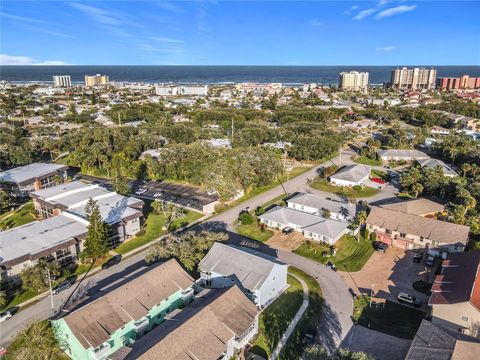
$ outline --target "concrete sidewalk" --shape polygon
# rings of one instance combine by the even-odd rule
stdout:
[[[295,329],[295,328],[302,317],[309,304],[309,290],[307,285],[303,279],[294,275],[290,273],[288,273],[300,282],[302,286],[303,290],[303,300],[302,304],[300,308],[295,315],[282,337],[279,341],[276,347],[269,358],[269,360],[275,360],[278,356],[291,335]]]

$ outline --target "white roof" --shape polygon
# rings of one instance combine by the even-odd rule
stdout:
[[[260,288],[270,274],[275,265],[281,265],[288,266],[274,258],[254,250],[247,248],[242,248],[232,245],[228,245],[216,242],[199,264],[200,271],[213,272],[225,276],[235,276],[245,288],[252,290]]]
[[[347,217],[355,218],[356,212],[356,205],[346,202],[331,200],[310,194],[304,193],[300,193],[287,200],[287,203],[297,204],[309,207],[320,210],[325,209],[329,210],[333,213],[341,214]]]
[[[361,164],[357,164],[351,165],[345,167],[341,169],[336,173],[329,178],[353,182],[357,183],[363,180],[369,176],[371,170],[370,166]]]
[[[0,173],[0,180],[17,183],[17,184],[21,183],[41,177],[68,167],[64,165],[53,164],[49,163],[33,163],[28,165],[27,165],[8,170]]]
[[[10,261],[26,255],[33,255],[52,248],[58,245],[65,244],[70,240],[87,232],[87,226],[83,223],[72,218],[63,215],[59,215],[45,220],[32,222],[6,231],[0,232],[0,263]]]
[[[426,159],[430,158],[428,155],[418,150],[414,150],[394,149],[390,149],[388,150],[382,150],[378,151],[379,156],[382,157],[393,157],[398,158],[400,157],[416,159]]]

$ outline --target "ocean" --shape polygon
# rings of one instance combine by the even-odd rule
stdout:
[[[128,82],[163,83],[190,83],[213,84],[249,82],[294,84],[315,83],[327,85],[331,84],[337,85],[340,72],[355,70],[369,72],[369,84],[380,84],[389,82],[391,71],[399,66],[6,66],[0,66],[0,79],[16,83],[43,82],[52,82],[52,75],[70,75],[73,83],[83,83],[85,74],[107,74],[111,81]],[[437,77],[458,77],[466,74],[473,76],[480,76],[480,66],[445,66],[423,65],[423,67],[435,67],[438,71]]]

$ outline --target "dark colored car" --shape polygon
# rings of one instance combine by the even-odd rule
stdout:
[[[423,254],[421,253],[415,253],[413,256],[413,262],[418,263],[420,263],[421,262],[423,258]]]
[[[388,245],[384,243],[379,241],[375,241],[373,244],[374,249],[377,251],[385,253],[387,251],[388,247]]]
[[[428,255],[427,259],[426,260],[426,265],[429,267],[433,267],[435,263],[435,257],[431,255]]]
[[[71,285],[70,281],[64,281],[52,289],[53,293],[54,294],[56,295],[65,290],[71,287],[72,283]]]
[[[282,233],[285,235],[287,235],[295,231],[294,230],[294,229],[290,227],[284,227],[286,228],[282,229]]]
[[[329,266],[331,270],[336,271],[337,271],[337,269],[335,265],[330,261],[328,261],[326,265],[328,268]]]
[[[111,267],[120,263],[122,256],[120,255],[115,255],[104,263],[101,265],[102,269],[107,269]]]

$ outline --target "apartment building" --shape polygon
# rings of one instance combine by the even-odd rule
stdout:
[[[344,90],[362,91],[366,92],[368,87],[368,83],[369,73],[367,72],[349,71],[351,72],[341,72],[340,74],[339,87]]]
[[[422,90],[426,90],[434,88],[436,81],[437,69],[416,68],[410,69],[404,67],[402,68],[398,68],[392,71],[391,76],[391,87],[397,89]]]
[[[443,252],[463,252],[468,241],[470,227],[456,224],[385,208],[373,206],[366,220],[366,227],[369,232],[375,234],[378,241],[407,250],[418,249],[437,249]]]
[[[461,90],[470,89],[480,89],[480,77],[471,77],[468,75],[464,75],[460,77],[442,77],[437,79],[436,88],[443,91]]]
[[[281,92],[283,85],[280,83],[240,83],[242,84],[237,84],[235,87],[237,91],[239,91],[243,93],[254,92],[266,92],[269,94],[273,94]]]
[[[54,87],[72,87],[71,78],[69,75],[56,75],[54,76],[53,77],[53,83]]]
[[[85,87],[91,87],[99,85],[108,85],[109,83],[109,77],[106,75],[97,74],[95,75],[85,75]]]
[[[67,177],[67,172],[68,166],[48,163],[34,163],[0,172],[0,182],[4,182],[8,185],[13,188],[14,191],[23,196],[32,191],[38,190],[51,187],[63,182]]]
[[[58,320],[51,321],[62,348],[69,357],[76,360],[111,359],[112,354],[125,347],[130,346],[150,331],[164,322],[169,314],[192,301],[194,294],[192,287],[194,279],[173,259],[172,259],[148,271],[97,299]]]
[[[480,325],[480,251],[470,251],[468,252],[449,254],[448,259],[443,261],[440,274],[436,276],[431,290],[432,292],[429,301],[429,305],[432,306],[432,323],[441,326],[460,331],[468,335],[475,336],[480,335],[480,330],[477,325]]]
[[[286,200],[288,207],[311,214],[326,216],[327,213],[330,219],[344,222],[351,221],[355,218],[357,209],[355,204],[324,198],[310,194],[304,193],[299,193],[294,196]]]
[[[399,161],[410,162],[417,161],[426,160],[430,159],[430,156],[418,150],[391,149],[386,150],[381,150],[377,152],[377,156],[382,162]]]
[[[155,85],[155,91],[156,95],[161,96],[204,96],[208,95],[208,85],[197,86],[193,85],[178,86],[172,85]]]

